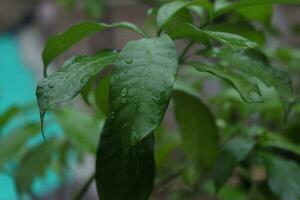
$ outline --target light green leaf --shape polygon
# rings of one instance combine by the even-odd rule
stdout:
[[[285,119],[286,119],[293,105],[295,100],[292,91],[292,87],[291,80],[288,74],[278,69],[273,68],[270,64],[267,58],[264,54],[257,50],[251,49],[240,51],[233,51],[229,49],[221,49],[220,51],[216,51],[217,57],[221,60],[217,65],[216,63],[217,68],[225,70],[226,73],[230,72],[230,76],[234,76],[235,77],[240,76],[240,79],[246,80],[249,84],[250,82],[257,83],[259,79],[259,81],[263,82],[267,87],[274,87],[276,90],[281,100],[285,113]],[[261,93],[254,90],[254,86],[248,85],[249,89],[251,87],[253,88],[243,91],[245,87],[240,87],[239,85],[235,84],[236,87],[240,93],[244,100],[251,100],[252,93],[256,95]],[[201,65],[194,63],[194,65],[201,70]],[[223,76],[221,70],[217,70],[218,75]],[[230,77],[230,81],[238,82],[242,83]]]
[[[22,154],[26,148],[26,145],[29,139],[33,136],[39,133],[40,129],[38,124],[27,124],[26,126],[22,127],[9,135],[0,139],[0,169],[2,168],[5,163],[9,161],[16,160],[20,154]]]
[[[18,192],[22,194],[30,191],[33,182],[38,176],[42,176],[51,163],[54,153],[56,150],[58,145],[59,144],[54,141],[48,141],[47,143],[43,143],[27,152],[27,153],[21,160],[15,175],[15,179],[16,185]]]
[[[211,168],[217,157],[219,152],[218,144],[219,142],[218,130],[216,126],[214,117],[208,107],[200,100],[198,96],[183,87],[178,87],[176,84],[173,94],[176,118],[180,131],[183,142],[183,147],[185,150],[187,155],[193,163],[199,173],[204,173]]]
[[[269,187],[274,194],[281,200],[299,200],[300,198],[300,166],[296,163],[293,161],[286,160],[279,157],[268,154],[264,154],[264,161],[267,169],[268,177],[268,183]]]
[[[101,121],[96,118],[85,113],[81,111],[69,108],[64,109],[56,110],[55,115],[58,122],[62,128],[67,139],[77,148],[81,151],[88,152],[95,156],[100,136],[101,128]]]
[[[235,50],[241,49],[254,48],[258,46],[256,43],[249,40],[241,36],[234,34],[222,32],[203,30],[199,29],[193,25],[185,23],[186,24],[181,24],[177,26],[172,30],[168,32],[168,35],[173,39],[187,38],[197,42],[200,42],[208,45],[210,40],[216,41],[229,47]]]
[[[213,171],[212,170],[214,184],[217,191],[221,190],[220,189],[227,181],[231,176],[236,166],[237,166],[243,161],[244,161],[251,152],[255,146],[255,142],[251,139],[247,138],[238,137],[232,139],[228,142],[225,145],[217,161],[214,166]]]
[[[166,34],[160,37],[152,39],[145,39],[129,42],[121,52],[113,70],[111,78],[110,97],[110,110],[115,117],[115,125],[120,130],[120,134],[125,135],[131,138],[133,143],[140,141],[154,130],[160,123],[163,118],[171,97],[172,89],[177,71],[178,65],[176,48],[174,43]]]
[[[149,197],[152,191],[155,174],[155,165],[153,147],[154,149],[154,137],[152,133],[147,136],[140,142],[134,145],[128,145],[128,138],[124,137],[114,130],[116,126],[113,123],[113,119],[110,117],[106,124],[102,133],[100,144],[97,154],[96,167],[96,184],[100,199],[107,200],[131,200],[148,200]]]
[[[80,93],[82,89],[94,75],[95,75],[103,68],[108,65],[112,64],[117,59],[118,53],[111,52],[105,56],[77,56],[72,58],[65,63],[63,67],[58,70],[57,72],[52,74],[48,77],[39,82],[36,91],[38,103],[40,109],[41,117],[41,123],[43,127],[43,119],[46,111],[52,106],[62,102],[70,100]]]
[[[237,10],[238,9],[255,6],[263,5],[280,3],[281,4],[295,4],[300,3],[300,0],[243,0],[231,2],[222,0],[219,0],[215,5],[215,10],[214,17],[217,17],[226,13]]]
[[[210,14],[210,12],[213,10],[213,7],[211,3],[207,0],[196,0],[192,1],[185,1],[187,2],[182,1],[178,1],[172,2],[165,4],[158,10],[157,18],[157,22],[160,32],[168,22],[170,22],[175,15],[179,13],[178,12],[188,7],[193,6],[199,6],[204,8],[208,10]]]
[[[83,39],[97,32],[110,28],[122,28],[131,30],[143,36],[147,36],[144,32],[135,25],[130,23],[126,22],[115,23],[110,25],[102,23],[98,23],[90,21],[74,25],[64,32],[57,35],[51,37],[47,42],[44,48],[42,55],[44,66],[44,75],[46,76],[47,67],[52,61],[71,47]]]

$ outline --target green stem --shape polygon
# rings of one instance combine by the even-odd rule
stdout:
[[[95,173],[93,173],[84,185],[77,194],[74,199],[75,200],[81,200],[88,190],[93,181],[95,177]]]
[[[179,62],[181,65],[184,61],[186,55],[190,49],[194,44],[193,40],[192,42],[191,40],[184,49],[181,54],[179,58]]]

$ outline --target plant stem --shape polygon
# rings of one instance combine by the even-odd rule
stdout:
[[[75,200],[81,200],[86,193],[93,181],[95,177],[95,173],[93,173],[84,185],[77,194],[74,199]]]
[[[191,40],[184,49],[181,54],[179,58],[179,62],[181,65],[184,61],[184,59],[186,55],[190,49],[194,44],[193,40],[192,42]]]

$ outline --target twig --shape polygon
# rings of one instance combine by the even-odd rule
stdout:
[[[93,173],[84,185],[79,191],[75,197],[74,200],[81,200],[86,193],[93,181],[95,177],[95,173]]]

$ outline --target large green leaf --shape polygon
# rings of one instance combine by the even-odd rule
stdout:
[[[177,55],[175,45],[171,39],[166,34],[160,37],[152,39],[145,39],[129,42],[121,52],[113,70],[111,78],[110,97],[110,110],[115,117],[115,124],[118,130],[120,130],[120,134],[126,135],[131,138],[133,143],[136,141],[140,141],[154,130],[160,123],[163,118],[171,97],[172,87],[175,81],[178,65]]]
[[[217,157],[219,152],[218,144],[219,144],[218,130],[216,126],[214,117],[207,106],[198,98],[198,95],[191,92],[183,87],[176,84],[173,94],[174,103],[175,107],[175,112],[177,121],[181,134],[183,142],[183,147],[186,152],[188,157],[192,160],[196,167],[198,171],[203,173],[210,169]]]
[[[279,157],[268,154],[264,154],[264,161],[267,169],[268,177],[268,184],[272,192],[277,195],[277,197],[281,200],[299,200],[300,198],[300,166],[296,163],[294,161],[290,161]]]
[[[113,124],[113,119],[110,118],[107,122],[102,133],[101,139],[97,155],[96,168],[96,186],[101,200],[147,200],[152,190],[155,174],[155,165],[153,147],[154,149],[154,138],[153,134],[150,134],[139,143],[132,146],[128,144],[128,138],[119,134],[121,133],[116,131],[115,130],[117,126]]]
[[[241,162],[246,159],[253,149],[255,145],[255,142],[251,139],[239,137],[231,139],[229,142],[228,141],[225,145],[223,150],[214,166],[213,171],[212,170],[214,184],[217,191],[224,185],[231,176],[236,166]]]
[[[190,6],[199,6],[204,8],[208,10],[210,14],[210,12],[213,10],[213,7],[211,3],[207,0],[195,0],[191,1],[178,1],[172,2],[165,4],[158,10],[157,19],[157,23],[160,30],[162,30],[167,23],[172,20],[172,18],[176,15],[182,10]]]
[[[33,182],[38,176],[42,176],[51,163],[55,150],[57,149],[58,143],[52,140],[53,141],[48,141],[47,143],[43,143],[29,150],[26,155],[22,158],[20,162],[17,170],[15,174],[16,187],[17,187],[18,192],[22,194],[30,191]]]
[[[216,41],[229,47],[236,50],[240,49],[244,49],[257,47],[257,44],[241,36],[235,34],[222,32],[203,30],[202,30],[191,24],[185,23],[177,26],[172,30],[168,32],[168,34],[172,39],[187,38],[197,42],[200,42],[208,45],[210,40]]]
[[[223,14],[243,8],[247,7],[251,7],[261,5],[273,4],[277,3],[288,4],[300,3],[300,0],[243,0],[230,2],[226,0],[218,0],[218,1],[215,5],[215,10],[214,17],[217,17]]]
[[[6,162],[14,160],[17,160],[18,156],[24,152],[26,148],[26,145],[29,139],[40,131],[39,129],[39,125],[37,124],[27,124],[26,126],[22,127],[9,135],[0,139],[0,170]]]
[[[107,54],[104,56],[77,56],[72,58],[65,63],[63,67],[58,70],[57,72],[52,74],[48,77],[39,82],[37,88],[36,92],[41,115],[41,122],[43,126],[43,119],[46,111],[52,106],[62,102],[70,100],[80,93],[82,89],[94,75],[95,75],[104,67],[110,64],[114,63],[119,53],[112,52]]]
[[[90,21],[87,22],[80,23],[71,27],[66,31],[52,37],[48,40],[44,48],[42,55],[44,66],[44,75],[46,76],[47,67],[54,59],[74,45],[83,39],[97,32],[110,28],[123,28],[131,30],[143,36],[147,35],[135,25],[130,23],[126,22],[115,23],[110,25],[102,23],[98,23]]]
[[[220,60],[218,63],[211,67],[217,68],[217,70],[208,69],[209,64],[203,64],[192,63],[197,69],[203,71],[208,71],[217,75],[221,77],[229,73],[230,77],[227,76],[225,79],[229,80],[234,83],[235,86],[238,90],[243,98],[244,99],[250,102],[254,100],[252,97],[254,94],[255,99],[260,93],[255,88],[258,80],[264,83],[268,87],[274,87],[281,99],[285,113],[285,120],[293,105],[295,100],[292,91],[292,87],[291,80],[288,74],[282,71],[271,66],[267,58],[264,54],[257,50],[251,49],[240,51],[233,51],[229,49],[222,49],[216,52],[217,56]],[[242,79],[245,83],[242,84]],[[238,76],[240,80],[237,80]],[[252,85],[249,84],[252,82]]]

